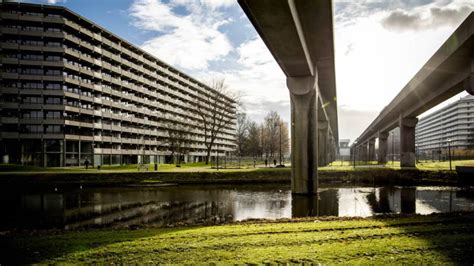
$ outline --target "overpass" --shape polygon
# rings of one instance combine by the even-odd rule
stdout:
[[[375,141],[377,137],[379,141],[378,157],[379,163],[385,163],[388,145],[387,140],[389,131],[397,127],[400,127],[400,167],[415,167],[415,129],[417,122],[417,116],[453,96],[465,90],[474,95],[474,12],[472,12],[446,41],[399,93],[380,113],[364,132],[359,136],[352,146],[353,153],[367,160],[375,160]]]
[[[334,55],[332,1],[328,0],[309,1],[295,0],[238,0],[240,5],[287,77],[287,86],[290,92],[291,106],[291,140],[292,174],[292,193],[309,194],[316,193],[318,188],[317,169],[318,165],[325,165],[335,159],[338,142],[338,131],[335,74]]]

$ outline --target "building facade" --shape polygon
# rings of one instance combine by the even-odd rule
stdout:
[[[171,155],[169,125],[179,125],[181,130],[186,130],[186,139],[180,147],[185,161],[202,161],[205,155],[204,134],[202,119],[197,115],[196,107],[216,91],[194,79],[83,17],[63,7],[20,3],[1,3],[1,36],[0,139],[0,151],[3,162],[45,166],[67,166],[82,165],[86,160],[94,165],[160,162],[168,161]],[[235,101],[220,93],[219,98],[222,113],[232,121],[217,138],[211,154],[224,155],[235,150]]]
[[[435,112],[420,119],[416,127],[416,146],[418,155],[422,158],[427,159],[445,159],[450,148],[453,156],[457,158],[474,158],[474,96],[468,95],[449,105]]]

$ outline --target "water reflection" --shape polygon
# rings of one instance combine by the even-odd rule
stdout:
[[[467,211],[474,210],[474,198],[470,190],[464,190],[448,187],[337,187],[321,189],[317,196],[292,196],[289,189],[272,186],[248,187],[208,187],[188,186],[147,189],[143,188],[111,189],[91,189],[56,192],[52,190],[45,190],[37,192],[28,192],[2,191],[0,198],[0,203],[4,216],[0,223],[1,229],[18,228],[61,228],[70,229],[102,226],[115,227],[127,227],[144,224],[158,226],[179,223],[211,223],[242,220],[253,218],[263,218],[270,219],[312,216],[370,216],[383,213],[417,213],[426,214],[434,212]]]

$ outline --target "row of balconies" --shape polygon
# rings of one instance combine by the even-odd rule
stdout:
[[[123,106],[123,104],[108,100],[104,100],[66,91],[51,90],[53,91],[32,89],[24,90],[20,90],[16,88],[9,88],[5,93],[15,93],[37,95],[47,91],[47,95],[54,95],[59,96],[63,95],[72,98],[87,101],[91,103],[107,105],[114,108],[127,110],[147,116],[151,115],[160,118],[165,118],[169,120],[173,120],[179,122],[184,122],[181,120],[175,119],[171,116],[163,117],[161,112],[152,111],[147,108],[139,108],[132,106]],[[153,108],[161,107],[166,113],[171,111],[180,115],[190,117],[193,119],[201,120],[199,116],[193,113],[189,113],[183,114],[183,111],[170,105],[159,105],[148,100],[144,99],[140,99],[137,97],[133,96],[128,98],[134,100],[138,103],[142,104],[144,103]],[[91,110],[67,105],[66,110],[75,112],[88,114],[90,115],[103,116],[119,120],[124,119],[124,117],[120,115],[116,115],[112,113],[102,112],[98,110]],[[8,104],[3,108],[18,108],[17,103],[10,103],[6,102],[3,104]],[[199,126],[199,123],[189,120],[187,121],[183,121],[194,126]],[[74,84],[79,81],[65,77],[65,79]],[[227,129],[226,132],[233,135],[233,129]],[[148,120],[142,123],[146,124],[150,121]],[[38,107],[32,109],[41,109],[39,105]],[[25,107],[20,104],[20,108]],[[82,83],[89,85],[88,83]]]
[[[49,124],[64,125],[88,128],[108,130],[119,132],[124,132],[134,134],[143,135],[164,137],[168,137],[167,131],[160,130],[138,129],[124,126],[114,125],[113,124],[109,125],[101,123],[86,122],[67,119],[29,119],[14,117],[2,117],[0,121],[6,124]],[[224,145],[233,145],[233,139],[227,135],[219,134],[217,143]],[[135,122],[153,126],[157,128],[163,126],[158,123],[153,121],[148,121],[151,123],[147,123],[142,119],[135,119]],[[202,136],[203,132],[201,130],[193,129],[188,129],[188,133],[195,135]],[[191,139],[203,141],[203,137],[199,138],[195,137]],[[70,108],[67,106],[66,111]]]
[[[443,120],[449,118],[458,114],[467,113],[467,114],[472,113],[472,110],[467,110],[467,106],[468,107],[467,103],[462,104],[458,103],[456,103],[451,106],[446,107],[446,109],[439,110],[439,111],[429,116],[422,119],[420,119],[419,124],[423,125],[426,124],[437,123],[441,120]]]
[[[470,126],[466,126],[471,123],[467,122],[457,121],[452,121],[448,124],[445,124],[433,126],[428,128],[419,129],[415,130],[418,135],[429,136],[440,134],[440,132],[445,132],[454,131],[458,130],[462,128],[470,128]]]
[[[52,110],[65,111],[90,115],[95,115],[103,117],[122,121],[122,120],[144,125],[155,127],[162,127],[163,125],[155,121],[147,120],[139,118],[129,118],[125,116],[109,113],[103,113],[99,111],[91,110],[83,108],[65,105],[31,104],[3,103],[1,107],[5,109],[18,109],[19,105],[21,109],[41,110],[42,108],[45,110]],[[152,136],[156,135],[155,131],[149,130],[137,129],[111,125],[110,130],[121,132],[127,132],[137,134],[147,134]],[[94,128],[101,128],[108,129],[107,127],[103,127],[101,123],[80,122],[66,119],[65,124],[81,127]],[[219,134],[218,137],[232,144],[234,132],[230,131],[224,131],[224,134]],[[1,121],[4,123],[17,123],[23,119],[4,117]],[[188,128],[187,131],[192,134],[199,135],[203,134],[202,130],[194,128]],[[38,124],[38,123],[49,124],[53,123],[45,122],[40,122],[43,120],[34,119],[29,122],[23,122],[26,124],[31,123]],[[175,120],[178,122],[188,124],[190,121]],[[160,136],[168,136],[163,134]],[[62,124],[58,122],[57,124]]]
[[[100,78],[114,85],[127,87],[135,90],[141,93],[156,97],[152,91],[143,88],[127,82],[122,81],[118,79],[107,76],[94,71],[82,68],[72,64],[60,62],[55,62],[41,61],[45,65],[60,67],[65,67],[80,73],[85,74],[93,78]],[[130,77],[143,84],[154,88],[158,88],[162,90],[166,93],[172,94],[177,97],[192,101],[194,100],[184,93],[180,93],[162,86],[155,82],[152,82],[136,75],[130,72],[124,72],[120,69],[104,62],[105,68],[113,70],[118,74]],[[102,67],[103,65],[101,61],[82,55],[68,48],[58,48],[70,55],[76,57],[91,63],[92,64],[96,64]],[[192,94],[195,98],[203,98],[188,88],[183,86],[178,83],[172,81],[165,77],[156,77],[159,79],[166,82],[171,86],[177,87],[182,90]],[[2,62],[15,64],[16,63],[22,63],[26,61],[27,64],[38,65],[38,61],[34,61],[13,59],[3,59]],[[222,105],[227,104],[223,101]]]
[[[64,23],[64,19],[61,17],[57,17],[43,16],[41,17],[28,15],[20,14],[15,14],[8,12],[2,12],[1,14],[1,18],[3,19],[18,20],[22,20],[35,22],[56,23],[60,23],[60,24]]]
[[[153,72],[139,65],[137,65],[129,61],[121,58],[115,54],[93,45],[86,41],[83,41],[79,38],[73,35],[62,32],[42,32],[18,30],[16,29],[3,28],[2,30],[7,31],[4,33],[15,34],[24,34],[36,36],[46,36],[60,39],[65,38],[76,44],[86,48],[92,52],[105,55],[120,64],[123,64],[132,69],[135,69],[153,78],[158,79]],[[196,84],[188,79],[183,77],[182,76],[167,69],[169,67],[163,67],[145,58],[141,55],[136,54],[123,47],[116,44],[106,38],[103,38],[69,20],[64,20],[64,24],[70,27],[76,31],[86,35],[115,49],[117,52],[125,54],[131,58],[135,58],[150,66],[152,69],[156,69],[190,86],[195,90],[200,91],[200,93],[207,93],[202,90],[201,86],[196,86]],[[89,57],[77,56],[80,58],[91,63],[96,63]],[[121,62],[123,61],[127,61],[129,62]]]
[[[443,126],[449,123],[458,122],[462,123],[466,122],[469,123],[469,120],[474,118],[472,115],[474,114],[474,110],[470,112],[460,112],[448,117],[445,117],[441,120],[433,121],[429,123],[421,123],[423,124],[418,123],[417,125],[417,129],[430,129],[428,128]]]

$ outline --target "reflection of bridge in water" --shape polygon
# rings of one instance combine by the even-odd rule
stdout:
[[[31,227],[76,229],[74,228],[104,227],[123,228],[144,225],[164,226],[170,224],[210,224],[220,222],[260,218],[270,219],[312,216],[360,216],[364,217],[384,213],[417,213],[426,214],[434,212],[466,211],[474,210],[474,199],[468,191],[447,188],[411,187],[385,187],[325,188],[320,191],[319,196],[310,196],[292,195],[289,190],[282,191],[272,188],[243,189],[215,188],[181,188],[151,189],[121,189],[85,190],[61,193],[37,193],[5,195],[9,200],[1,200],[4,219],[0,223],[1,228]]]

